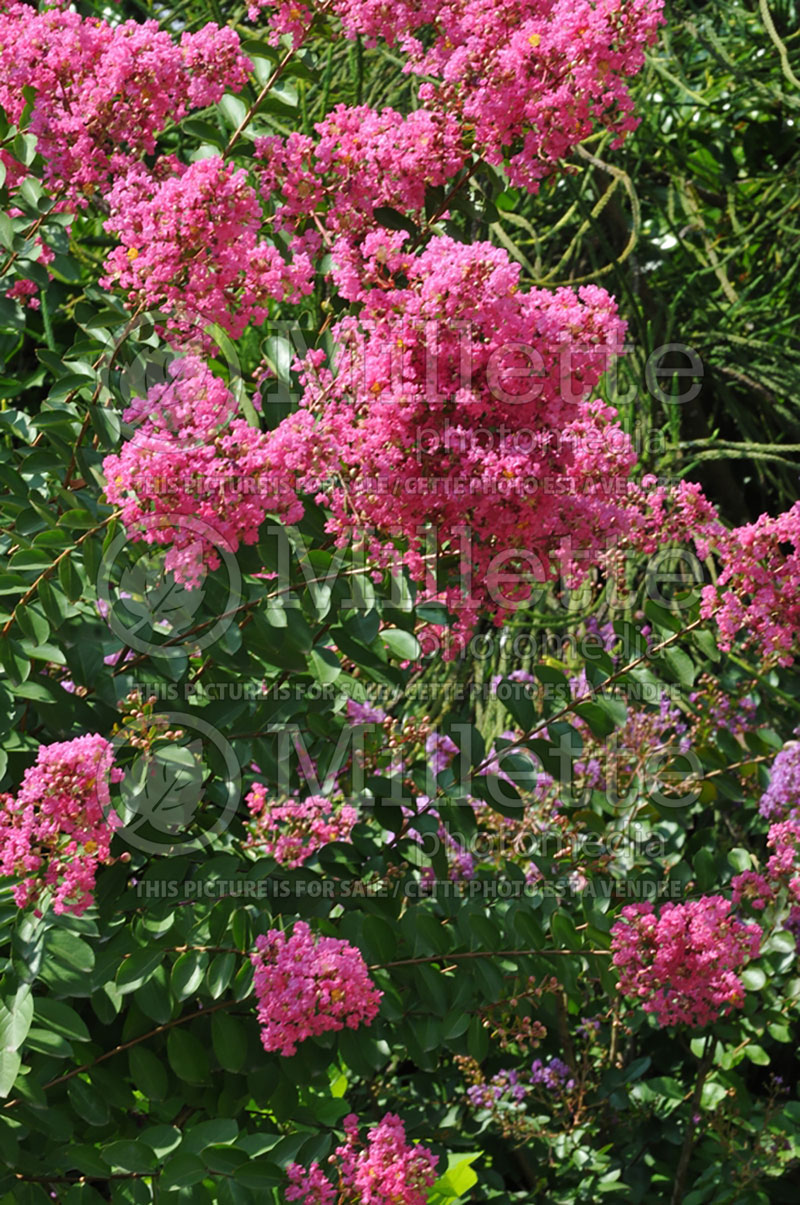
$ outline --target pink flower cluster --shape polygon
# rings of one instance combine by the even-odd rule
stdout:
[[[398,1116],[388,1113],[368,1132],[366,1144],[359,1138],[357,1117],[352,1114],[344,1118],[345,1140],[328,1159],[336,1181],[331,1183],[315,1160],[308,1169],[293,1163],[286,1170],[291,1185],[285,1192],[286,1200],[302,1202],[306,1205],[402,1205],[424,1205],[428,1198],[428,1190],[435,1181],[437,1160],[427,1147],[407,1142],[404,1124]]]
[[[743,638],[745,645],[755,645],[764,657],[781,665],[789,665],[797,651],[800,632],[800,501],[788,511],[775,517],[763,514],[753,523],[728,531],[720,526],[711,539],[698,540],[699,555],[704,556],[712,552],[721,557],[722,567],[716,584],[704,587],[701,614],[708,616],[714,615],[719,629],[718,643],[725,650],[732,648],[736,638]]]
[[[449,116],[420,109],[405,116],[387,107],[378,113],[367,106],[351,107],[338,105],[316,125],[317,139],[295,131],[285,139],[275,136],[256,139],[256,158],[262,162],[261,193],[274,207],[273,229],[290,231],[296,254],[331,247],[338,258],[350,256],[360,262],[357,244],[379,225],[372,211],[385,206],[419,217],[424,214],[426,188],[444,184],[461,170],[467,157],[461,143],[461,128]]]
[[[750,959],[758,955],[762,933],[758,925],[744,923],[731,914],[731,902],[716,894],[681,904],[666,903],[656,916],[652,903],[646,902],[626,906],[611,930],[613,963],[618,972],[620,992],[641,1001],[645,1011],[654,1014],[661,1026],[685,1024],[690,1027],[702,1027],[744,1003],[744,986],[735,972]]]
[[[107,276],[100,282],[106,288],[118,285],[129,293],[129,304],[162,310],[168,314],[168,327],[185,339],[200,339],[207,325],[217,323],[237,339],[248,325],[265,320],[269,298],[294,301],[312,289],[313,273],[308,255],[300,251],[289,265],[275,246],[261,237],[262,209],[245,171],[217,157],[200,159],[187,167],[177,162],[160,161],[160,176],[139,165],[116,182],[109,195],[111,214],[105,226],[122,240],[106,261]]]
[[[767,663],[789,665],[797,652],[800,633],[800,502],[779,516],[762,515],[753,523],[729,530],[698,484],[684,481],[670,486],[658,485],[653,477],[645,475],[639,484],[631,485],[627,501],[629,528],[625,542],[641,551],[653,553],[671,542],[693,547],[701,561],[713,556],[721,565],[715,584],[702,588],[701,617],[716,620],[718,645],[727,652],[737,643],[746,648],[755,648]]]
[[[325,796],[309,796],[305,799],[279,803],[269,800],[266,787],[256,783],[245,799],[252,816],[246,847],[273,858],[282,866],[290,868],[298,867],[324,845],[334,841],[347,841],[358,818],[358,811],[349,804],[336,804]]]
[[[733,903],[748,901],[753,909],[760,912],[777,901],[782,893],[788,901],[793,914],[797,915],[800,910],[800,820],[793,816],[770,826],[766,844],[773,851],[768,858],[763,873],[759,871],[744,871],[732,879]]]
[[[22,89],[36,89],[28,129],[37,137],[37,149],[45,160],[45,179],[55,192],[63,194],[70,203],[81,205],[144,155],[154,153],[157,137],[169,119],[177,123],[191,110],[219,102],[226,90],[238,91],[245,83],[251,62],[241,54],[238,35],[230,28],[208,24],[194,33],[184,32],[177,43],[155,21],[112,23],[81,15],[67,8],[46,8],[39,13],[28,4],[7,0],[0,15],[0,104],[11,122],[19,121],[27,101]]]
[[[256,543],[259,527],[268,512],[276,512],[292,523],[303,513],[291,486],[296,467],[291,448],[282,450],[283,469],[273,471],[267,436],[238,416],[236,402],[224,383],[195,355],[173,360],[168,383],[151,387],[145,399],[136,399],[123,417],[138,424],[133,438],[124,443],[119,453],[107,456],[103,463],[108,500],[121,508],[122,521],[133,539],[169,547],[164,567],[188,587],[198,584],[208,569],[218,568],[221,554],[233,554],[241,543]]]
[[[345,941],[325,936],[316,937],[304,921],[296,921],[290,937],[280,930],[272,930],[256,939],[256,951],[250,956],[253,966],[262,1044],[267,1051],[278,1051],[285,1056],[294,1055],[298,1043],[312,1036],[371,1023],[377,1014],[382,993],[374,987],[360,951]]]
[[[98,866],[109,860],[111,839],[120,822],[110,807],[109,784],[120,780],[123,772],[113,766],[113,747],[103,736],[92,734],[40,747],[35,764],[26,771],[16,797],[5,795],[0,802],[0,875],[24,877],[13,891],[18,906],[25,907],[52,892],[51,901],[54,913],[70,912],[80,916],[91,904]]]
[[[474,151],[494,166],[506,162],[510,183],[532,188],[599,123],[622,135],[636,124],[625,79],[642,69],[645,48],[652,43],[662,21],[660,0],[511,0],[499,9],[494,0],[446,0],[436,5],[429,0],[404,0],[390,5],[381,0],[334,0],[332,6],[347,35],[398,42],[407,57],[406,69],[427,77],[418,94],[427,109],[455,116],[468,134]],[[311,18],[307,5],[253,3],[251,17],[261,8],[277,7],[271,27],[303,40]],[[424,27],[432,29],[432,36],[419,37]]]
[[[305,387],[302,410],[278,427],[286,449],[305,446],[308,471],[297,486],[309,492],[325,481],[319,495],[332,512],[328,527],[344,545],[354,533],[365,538],[372,561],[383,566],[395,560],[398,543],[411,575],[460,614],[460,630],[469,630],[479,610],[488,608],[497,618],[523,604],[537,585],[559,571],[579,578],[587,563],[628,527],[621,501],[635,454],[612,409],[591,396],[625,330],[612,299],[600,288],[519,291],[519,269],[503,250],[482,242],[469,246],[438,236],[415,258],[397,249],[403,238],[383,231],[364,240],[373,279],[339,272],[341,291],[363,303],[359,316],[341,319],[332,330],[339,347],[333,370],[323,367],[323,353],[311,352],[300,365]],[[458,584],[441,593],[425,572],[429,535],[435,529],[440,551],[452,553],[459,564]]]

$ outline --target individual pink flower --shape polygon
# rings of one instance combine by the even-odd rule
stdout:
[[[279,1051],[284,1056],[294,1055],[298,1043],[312,1036],[371,1023],[377,1014],[382,993],[374,987],[360,952],[346,941],[326,936],[314,936],[306,922],[296,921],[291,936],[279,930],[272,930],[256,939],[256,951],[251,956],[262,1041],[265,1051]]]

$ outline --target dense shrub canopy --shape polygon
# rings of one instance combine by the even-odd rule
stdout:
[[[749,1203],[796,1200],[800,1168],[800,1102],[793,1039],[800,990],[795,941],[800,934],[800,503],[796,501],[800,351],[795,328],[800,58],[796,0],[610,0],[223,2],[0,0],[0,480],[0,626],[0,1202],[441,1205],[481,1201]]]

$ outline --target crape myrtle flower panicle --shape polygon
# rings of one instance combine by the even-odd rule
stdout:
[[[721,570],[714,585],[705,586],[702,593],[701,616],[714,618],[718,628],[718,643],[723,650],[729,651],[737,640],[742,639],[746,647],[756,647],[762,656],[781,665],[789,665],[797,651],[800,634],[800,505],[798,501],[788,511],[776,516],[762,515],[754,522],[729,530],[719,527],[711,539],[698,539],[698,553],[702,559],[711,552],[721,560]]]
[[[506,164],[510,183],[532,189],[598,125],[614,131],[618,143],[637,123],[626,81],[643,67],[645,48],[652,44],[662,20],[662,0],[511,0],[499,10],[495,0],[404,0],[390,5],[383,0],[334,0],[327,8],[339,17],[346,37],[364,36],[369,46],[380,39],[397,45],[406,56],[405,70],[426,77],[418,92],[425,109],[455,117],[470,134],[471,148],[491,165]],[[274,37],[287,32],[297,46],[304,40],[314,12],[314,5],[254,0],[248,13],[253,21],[264,10]]]
[[[19,907],[36,904],[45,893],[52,893],[51,902],[55,914],[68,912],[79,916],[91,905],[98,867],[110,859],[110,846],[114,831],[121,823],[111,807],[109,785],[121,780],[123,771],[113,765],[113,747],[107,739],[94,733],[68,741],[39,746],[36,762],[26,770],[16,796],[6,794],[0,803],[0,874],[21,878],[13,893]]]
[[[410,575],[427,588],[428,533],[435,529],[439,548],[461,556],[459,584],[439,595],[459,617],[457,627],[469,631],[481,609],[489,610],[497,621],[530,598],[532,587],[562,572],[578,581],[594,558],[627,529],[630,522],[620,500],[636,456],[612,409],[591,395],[621,342],[624,329],[612,298],[601,288],[520,291],[519,268],[503,250],[482,242],[469,246],[436,236],[421,253],[413,256],[401,250],[402,235],[388,231],[369,236],[364,243],[375,272],[390,272],[382,287],[354,274],[352,299],[363,303],[358,317],[344,317],[332,327],[338,350],[331,369],[317,349],[298,364],[304,389],[301,410],[284,421],[269,438],[283,440],[283,450],[303,448],[308,481],[327,483],[317,496],[330,510],[329,528],[343,545],[354,536],[366,539],[368,556],[380,567],[395,563],[398,540]]]
[[[770,782],[759,803],[759,813],[768,820],[781,820],[795,815],[800,809],[800,741],[793,740],[786,743],[777,755],[770,770]]]
[[[201,342],[206,327],[217,323],[234,338],[240,337],[247,326],[264,322],[270,298],[295,302],[312,290],[313,272],[307,255],[301,251],[287,263],[276,246],[261,236],[264,213],[245,170],[212,155],[186,166],[174,160],[155,175],[141,164],[119,179],[109,193],[110,216],[105,227],[121,241],[106,259],[106,276],[100,281],[105,288],[121,287],[128,295],[129,305],[161,310],[168,315],[167,329],[177,341]]]
[[[251,955],[262,1043],[266,1051],[277,1051],[286,1056],[294,1054],[299,1043],[312,1036],[371,1023],[377,1014],[382,993],[373,985],[361,953],[346,941],[313,934],[306,922],[296,921],[291,936],[279,930],[272,930],[256,939],[256,951]]]
[[[293,1163],[286,1169],[291,1186],[285,1191],[286,1200],[304,1205],[327,1205],[334,1202],[350,1205],[425,1205],[429,1196],[428,1191],[435,1181],[437,1160],[427,1147],[407,1141],[403,1121],[396,1115],[388,1113],[367,1132],[366,1144],[359,1136],[357,1115],[351,1114],[344,1118],[345,1140],[329,1158],[330,1173],[335,1177],[336,1190],[315,1160],[308,1169]]]
[[[82,206],[145,155],[153,154],[158,136],[168,122],[178,122],[191,110],[217,103],[226,91],[239,92],[245,83],[252,64],[241,52],[239,37],[233,29],[209,23],[194,32],[183,32],[177,41],[154,20],[114,24],[79,14],[66,7],[50,7],[38,12],[28,4],[7,0],[0,15],[0,104],[11,122],[19,122],[28,100],[23,88],[35,91],[27,130],[37,138],[37,151],[45,160],[44,182],[72,206]]]
[[[666,903],[657,915],[650,901],[625,906],[611,930],[613,963],[618,973],[620,992],[641,1001],[644,1011],[654,1014],[661,1026],[685,1024],[690,1027],[703,1027],[744,1003],[744,987],[736,972],[750,959],[758,955],[762,933],[758,925],[744,923],[731,913],[731,902],[716,894],[678,904]]]
[[[255,784],[245,799],[252,818],[248,828],[249,835],[245,846],[266,856],[274,857],[279,864],[288,868],[298,867],[330,841],[347,841],[358,818],[358,810],[347,803],[339,803],[323,795],[311,795],[303,799],[291,799],[281,802],[269,799],[267,789],[261,784]]]
[[[220,567],[220,553],[234,554],[239,545],[256,543],[260,526],[269,512],[294,523],[303,513],[294,488],[296,463],[289,448],[276,468],[273,450],[280,447],[280,438],[269,438],[238,414],[238,407],[226,385],[196,356],[186,356],[172,362],[167,383],[151,387],[145,399],[134,399],[125,416],[137,424],[133,437],[124,443],[119,452],[106,457],[103,463],[108,501],[120,507],[122,522],[133,539],[168,547],[165,566],[186,587],[197,586],[207,571]]]

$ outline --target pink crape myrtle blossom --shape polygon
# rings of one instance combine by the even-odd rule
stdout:
[[[729,530],[699,484],[684,481],[668,486],[658,484],[653,476],[645,475],[638,484],[631,483],[627,496],[628,528],[623,544],[651,554],[671,544],[684,545],[702,560],[712,558],[720,564],[715,583],[702,587],[700,615],[716,623],[718,645],[727,652],[737,645],[756,649],[767,664],[790,665],[800,644],[800,502],[778,516],[761,515],[755,522]]]
[[[208,570],[220,567],[221,555],[234,554],[239,545],[256,543],[259,527],[269,511],[294,522],[303,512],[292,485],[295,467],[290,450],[284,452],[282,469],[274,472],[268,437],[237,414],[237,405],[226,385],[195,355],[174,360],[167,384],[154,386],[144,399],[135,399],[123,417],[137,424],[133,438],[124,443],[119,453],[107,456],[103,463],[108,501],[120,507],[122,520],[132,539],[168,547],[165,568],[187,587],[197,586]]]
[[[428,1191],[436,1179],[437,1160],[428,1148],[407,1141],[403,1122],[398,1116],[388,1113],[368,1131],[366,1145],[358,1135],[358,1118],[353,1113],[344,1118],[345,1140],[328,1160],[334,1182],[328,1179],[316,1161],[307,1169],[293,1163],[286,1169],[291,1186],[285,1191],[286,1200],[300,1202],[304,1205],[326,1205],[335,1201],[339,1205],[425,1205],[429,1195]]]
[[[28,4],[7,0],[0,15],[0,104],[11,122],[19,122],[28,100],[23,89],[33,89],[33,103],[28,129],[37,138],[37,149],[45,161],[45,181],[54,192],[63,194],[70,205],[82,206],[143,156],[155,152],[156,140],[168,121],[178,122],[191,110],[217,103],[226,91],[240,91],[247,78],[251,63],[240,51],[239,37],[233,29],[209,24],[192,33],[184,32],[177,42],[155,21],[113,23],[82,16],[66,7],[37,10]]]
[[[110,859],[110,842],[120,822],[110,806],[109,784],[120,781],[123,771],[113,766],[113,746],[101,735],[89,734],[69,741],[40,746],[35,764],[25,771],[17,796],[5,795],[0,802],[0,875],[22,877],[13,894],[20,908],[36,903],[47,893],[52,893],[53,912],[80,915],[92,904],[97,868]]]
[[[308,33],[316,12],[315,6],[306,4],[301,0],[249,0],[247,12],[248,20],[255,22],[259,20],[262,10],[275,8],[276,12],[272,15],[268,37],[269,42],[275,46],[279,43],[281,34],[288,34],[294,47],[301,46]],[[325,4],[325,9],[330,6]]]
[[[510,183],[532,189],[599,124],[622,136],[637,125],[625,80],[643,67],[645,48],[653,43],[662,18],[662,0],[511,0],[499,10],[494,0],[449,0],[437,5],[428,0],[406,0],[391,4],[374,0],[334,0],[328,7],[339,17],[347,37],[364,35],[371,44],[379,38],[398,45],[407,58],[406,70],[427,77],[418,94],[426,109],[454,116],[469,134],[472,149],[491,165],[506,163]],[[249,11],[252,20],[261,8],[269,11],[272,33],[287,32],[298,45],[307,34],[313,6],[255,1]],[[417,37],[425,26],[432,36]]]
[[[743,639],[746,646],[756,646],[764,657],[781,665],[789,665],[797,651],[800,634],[800,501],[789,510],[775,517],[763,514],[755,522],[730,530],[722,528],[710,539],[698,540],[698,550],[700,557],[713,553],[720,558],[722,565],[716,584],[704,587],[700,614],[715,617],[719,630],[718,642],[725,651],[731,649],[737,639]]]
[[[323,846],[334,841],[347,841],[358,818],[357,809],[347,804],[338,804],[325,796],[312,795],[302,800],[290,800],[280,803],[270,800],[266,788],[261,784],[255,784],[246,797],[246,802],[252,817],[246,847],[263,855],[274,857],[279,864],[288,868],[298,867]]]
[[[279,930],[272,930],[256,939],[256,950],[251,956],[263,1048],[289,1057],[296,1052],[297,1044],[312,1036],[371,1023],[377,1014],[382,993],[374,987],[360,951],[345,941],[326,936],[314,936],[306,922],[296,921],[291,936]]]
[[[734,903],[746,903],[757,913],[776,905],[778,914],[773,913],[773,918],[779,927],[790,931],[800,943],[800,821],[794,811],[789,817],[771,825],[767,837],[767,846],[771,851],[763,869],[745,871],[735,876],[732,881]],[[788,914],[784,911],[788,904]]]
[[[767,841],[768,847],[774,851],[767,860],[766,875],[769,880],[777,884],[783,882],[788,888],[789,894],[795,904],[800,904],[800,837],[800,819],[791,818],[772,825],[769,830]]]
[[[636,456],[612,409],[591,395],[621,340],[624,328],[612,299],[601,288],[520,291],[519,269],[503,250],[482,242],[469,246],[438,236],[416,257],[401,251],[402,236],[383,231],[365,239],[375,281],[387,274],[382,288],[354,274],[343,289],[363,304],[359,316],[343,318],[332,329],[339,348],[331,370],[318,350],[308,354],[299,366],[305,388],[301,411],[285,420],[270,439],[283,438],[283,450],[305,448],[306,471],[297,488],[317,494],[330,510],[329,528],[341,544],[363,537],[370,557],[378,567],[396,562],[398,545],[412,577],[459,615],[458,630],[469,630],[480,610],[489,610],[499,622],[557,572],[579,580],[589,563],[629,528],[622,501]],[[439,552],[451,555],[458,564],[458,584],[440,592],[425,569],[434,531]],[[284,453],[275,447],[276,465]]]
[[[657,915],[650,901],[625,906],[611,930],[613,963],[618,972],[620,992],[641,1001],[644,1011],[654,1014],[661,1026],[685,1024],[690,1027],[703,1027],[744,1003],[744,987],[736,971],[759,953],[762,932],[758,925],[744,923],[731,914],[731,902],[719,895],[703,897],[680,904],[666,903]]]
[[[208,157],[185,166],[172,160],[158,178],[143,166],[132,169],[113,186],[108,198],[111,214],[105,225],[122,243],[107,257],[104,287],[118,286],[129,294],[129,304],[167,312],[168,329],[185,338],[197,340],[208,325],[217,323],[237,339],[248,325],[265,320],[269,298],[296,301],[312,289],[312,268],[307,255],[301,252],[288,264],[274,244],[261,237],[263,218],[261,206],[245,171],[217,157]]]
[[[295,131],[285,138],[272,136],[255,139],[255,155],[260,164],[260,193],[273,210],[272,229],[290,232],[294,254],[322,253],[335,244],[339,257],[348,256],[361,263],[359,246],[366,235],[380,227],[374,211],[385,206],[411,215],[418,221],[424,221],[427,188],[444,185],[459,173],[469,158],[461,144],[462,130],[453,118],[421,108],[405,115],[389,108],[377,112],[367,106],[347,107],[341,103],[315,125],[316,138]]]

